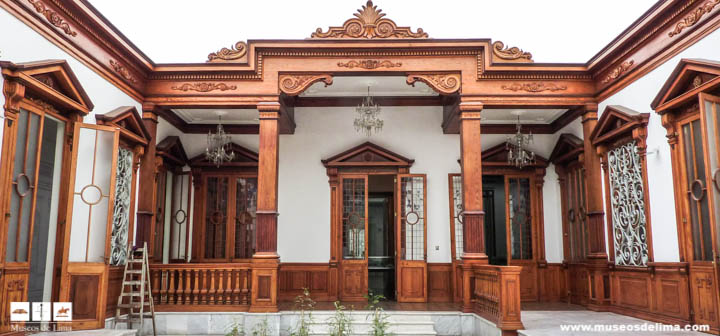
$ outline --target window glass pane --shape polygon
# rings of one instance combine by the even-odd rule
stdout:
[[[236,185],[235,234],[235,246],[234,248],[235,258],[251,258],[255,251],[255,234],[257,201],[257,178],[236,178]]]
[[[228,177],[207,177],[207,183],[205,217],[206,228],[205,233],[205,258],[211,259],[216,258],[225,258],[226,238],[226,231],[228,199]]]
[[[457,175],[452,177],[452,207],[455,232],[454,231],[455,239],[455,255],[458,260],[462,258],[464,250],[462,212],[463,212],[462,193],[462,176]]]
[[[401,177],[400,217],[401,225],[401,258],[404,260],[425,260],[425,239],[424,232],[425,228],[424,199],[424,178],[420,176],[415,176],[411,177]]]
[[[366,211],[365,188],[365,179],[350,179],[342,179],[342,192],[343,198],[342,202],[343,248],[343,259],[365,259],[365,215]]]

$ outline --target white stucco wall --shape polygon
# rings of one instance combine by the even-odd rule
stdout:
[[[701,58],[718,60],[718,48],[720,44],[720,31],[715,31],[703,39],[679,54],[616,94],[601,102],[599,109],[601,114],[607,105],[622,105],[640,112],[650,112],[647,141],[648,153],[659,150],[658,154],[649,154],[647,160],[649,192],[654,260],[658,262],[666,262],[679,261],[679,254],[673,190],[670,150],[666,137],[666,129],[662,126],[660,116],[650,109],[650,104],[674,69],[682,58]],[[613,248],[612,241],[608,241],[608,249]]]

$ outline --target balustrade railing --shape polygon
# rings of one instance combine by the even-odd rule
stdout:
[[[524,328],[521,321],[520,266],[507,266],[473,265],[472,294],[473,311],[480,316],[494,323],[504,331],[512,331]]]
[[[250,263],[216,264],[197,264],[191,263],[189,264],[150,264],[152,292],[155,304],[161,308],[179,307],[176,309],[186,309],[190,306],[195,305],[227,307],[228,306],[249,306],[251,284]]]

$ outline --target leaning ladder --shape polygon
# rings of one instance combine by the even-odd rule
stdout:
[[[147,245],[146,241],[142,248],[128,249],[128,257],[125,264],[122,286],[116,310],[115,325],[126,322],[129,330],[134,322],[139,324],[138,334],[142,334],[144,318],[148,317],[152,319],[153,335],[156,336],[154,305],[151,292],[149,267],[148,266]],[[128,312],[126,318],[121,318],[121,310],[127,309]],[[149,312],[144,311],[146,307],[149,307]],[[128,302],[124,302],[124,298],[128,298]],[[140,264],[140,269],[136,268]]]

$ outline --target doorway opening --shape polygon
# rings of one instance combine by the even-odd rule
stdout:
[[[505,177],[502,175],[484,175],[482,183],[483,187],[483,208],[485,212],[484,222],[486,254],[488,255],[489,263],[493,265],[508,265],[507,252],[506,207],[505,184]]]
[[[369,191],[368,206],[368,290],[374,294],[382,295],[389,300],[395,300],[395,277],[396,273],[395,260],[396,256],[395,247],[395,213],[394,209],[395,201],[394,193],[395,187],[395,175],[368,175],[368,182]]]

